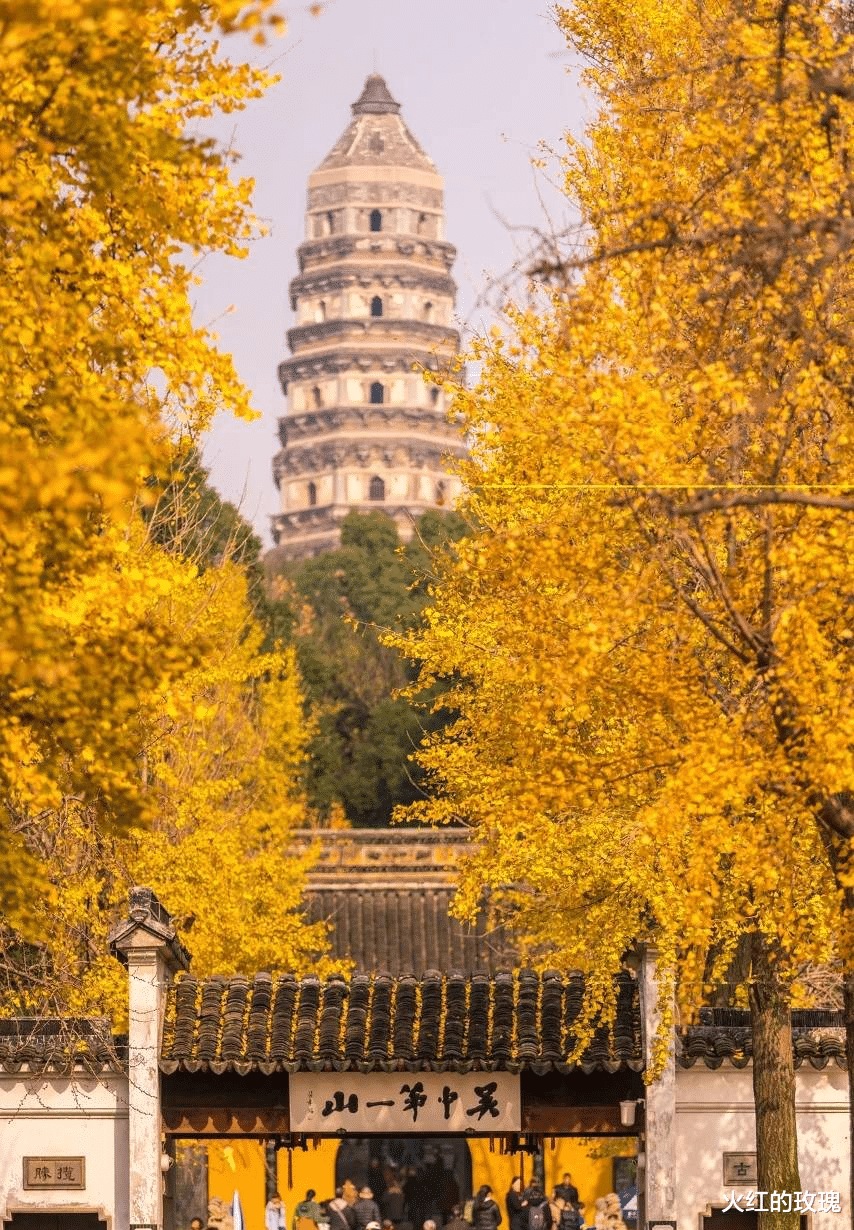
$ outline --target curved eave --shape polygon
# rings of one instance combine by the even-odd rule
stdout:
[[[327,350],[298,355],[281,363],[278,368],[280,386],[286,395],[291,380],[314,379],[327,375],[389,374],[398,372],[412,374],[413,367],[436,374],[451,375],[451,363],[456,353],[450,346],[442,355],[423,346],[405,347],[390,344],[386,350],[355,349]]]
[[[336,319],[295,326],[286,332],[288,344],[295,358],[302,356],[304,348],[315,346],[318,353],[326,346],[338,348],[349,343],[361,347],[367,344],[408,346],[416,342],[423,348],[441,347],[459,350],[460,334],[454,327],[406,318],[382,316],[359,319]]]
[[[643,1061],[629,1059],[617,1061],[603,1060],[588,1062],[567,1063],[559,1061],[481,1061],[459,1062],[451,1060],[436,1062],[397,1060],[349,1061],[320,1059],[313,1061],[256,1060],[180,1060],[160,1059],[159,1068],[163,1074],[210,1072],[218,1076],[231,1071],[243,1077],[257,1071],[267,1075],[307,1072],[356,1072],[361,1073],[382,1072],[386,1073],[403,1072],[454,1072],[460,1074],[475,1072],[508,1072],[514,1074],[529,1071],[540,1077],[555,1072],[564,1076],[579,1071],[587,1075],[596,1072],[612,1074],[621,1071],[643,1072]]]
[[[682,1069],[689,1069],[699,1064],[711,1070],[718,1070],[726,1064],[736,1069],[743,1069],[749,1067],[752,1063],[752,1057],[743,1055],[682,1055],[678,1057],[677,1062]],[[845,1070],[847,1066],[844,1054],[837,1054],[825,1056],[812,1055],[794,1058],[794,1067],[798,1069],[807,1064],[817,1070],[822,1070],[830,1064]]]
[[[700,1064],[716,1071],[726,1063],[737,1069],[743,1069],[751,1065],[753,1057],[753,1044],[750,1029],[721,1026],[710,1028],[691,1028],[680,1034],[677,1062],[685,1070]],[[807,1064],[818,1071],[832,1064],[844,1069],[846,1063],[844,1038],[840,1029],[802,1031],[795,1028],[792,1039],[794,1067],[799,1068]]]
[[[428,266],[436,264],[450,270],[456,256],[456,246],[444,240],[385,232],[339,235],[304,241],[297,250],[300,273],[304,275],[310,262],[314,266],[321,261],[341,262],[355,255],[357,260],[363,257],[372,262],[377,262],[378,255],[383,260],[385,253],[394,253],[411,263],[410,267],[415,269],[422,260]]]
[[[109,1074],[123,1074],[127,1068],[120,1059],[114,1056],[106,1057],[97,1056],[89,1058],[57,1056],[41,1059],[0,1058],[0,1072],[7,1075],[33,1075],[71,1077],[79,1077]]]

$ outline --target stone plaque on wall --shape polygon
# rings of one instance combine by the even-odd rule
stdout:
[[[737,1186],[744,1186],[755,1187],[757,1183],[757,1154],[753,1152],[733,1152],[723,1154],[723,1187],[730,1188]]]
[[[81,1157],[24,1157],[23,1162],[23,1186],[25,1190],[44,1190],[85,1189],[85,1159]]]

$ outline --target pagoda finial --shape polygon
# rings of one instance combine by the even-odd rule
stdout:
[[[367,77],[364,87],[360,96],[352,106],[353,115],[366,114],[395,114],[400,112],[400,104],[393,98],[383,77],[375,72]]]

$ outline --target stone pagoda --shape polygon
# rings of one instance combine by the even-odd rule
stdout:
[[[424,371],[447,373],[459,348],[459,333],[452,323],[456,287],[450,272],[456,249],[443,239],[443,180],[406,126],[382,76],[370,75],[353,109],[350,125],[308,181],[306,237],[298,250],[299,273],[289,287],[297,324],[287,334],[292,356],[278,367],[288,405],[278,431],[282,447],[274,460],[274,477],[281,494],[281,510],[273,519],[273,534],[282,556],[299,560],[336,547],[340,540],[340,522],[351,511],[383,511],[396,522],[404,541],[412,535],[412,520],[429,509],[452,507],[461,484],[446,472],[448,458],[466,453],[460,429],[448,421],[445,392],[424,380]]]

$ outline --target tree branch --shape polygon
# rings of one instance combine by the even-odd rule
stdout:
[[[791,505],[804,507],[823,508],[854,512],[854,495],[831,495],[809,490],[761,489],[753,491],[728,491],[702,496],[681,506],[671,505],[671,515],[681,517],[694,517],[712,512],[725,511],[740,507],[764,507],[770,505]]]

